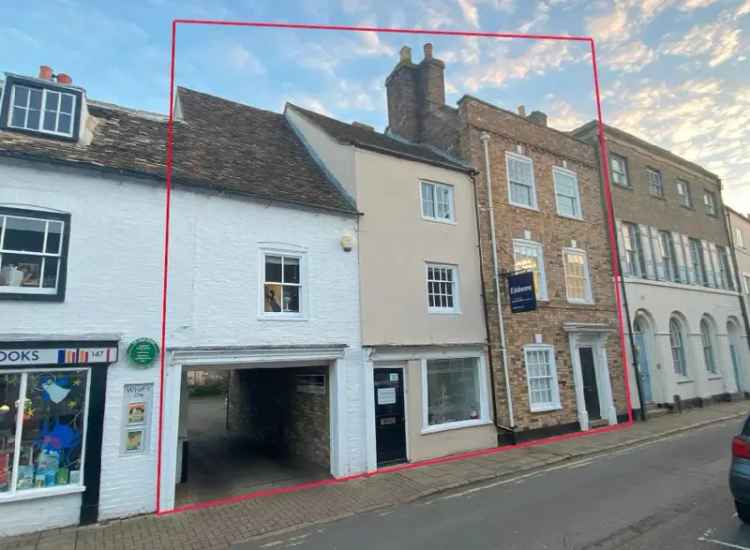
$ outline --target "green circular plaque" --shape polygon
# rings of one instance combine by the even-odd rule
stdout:
[[[159,346],[153,339],[147,338],[140,338],[135,340],[128,346],[127,353],[130,362],[135,366],[143,368],[147,368],[153,364],[157,357],[159,352]]]

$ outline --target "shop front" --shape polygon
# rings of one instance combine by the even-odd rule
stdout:
[[[79,523],[84,524],[96,522],[98,518],[104,414],[108,367],[118,359],[118,338],[109,336],[71,340],[15,337],[0,337],[0,536]]]

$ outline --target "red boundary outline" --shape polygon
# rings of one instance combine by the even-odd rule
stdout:
[[[481,32],[330,25],[196,19],[174,19],[172,23],[170,73],[170,98],[167,137],[166,182],[161,330],[159,410],[156,485],[156,515],[161,516],[189,510],[196,510],[235,503],[250,499],[299,491],[363,478],[436,464],[455,462],[468,458],[504,452],[512,449],[532,447],[631,427],[633,423],[633,416],[620,287],[618,283],[620,277],[608,163],[608,152],[604,130],[595,42],[592,37],[584,36]],[[327,479],[290,486],[259,491],[231,497],[187,505],[167,511],[162,511],[160,506],[163,439],[163,421],[167,301],[169,257],[171,198],[174,150],[174,102],[176,38],[177,24],[334,31],[369,32],[442,36],[461,36],[512,39],[566,41],[590,43],[594,83],[601,171],[604,175],[604,187],[609,239],[618,323],[618,332],[621,348],[628,418],[626,423],[583,432],[579,432],[530,441],[512,446],[496,447],[378,469],[376,472],[359,474],[337,479]]]

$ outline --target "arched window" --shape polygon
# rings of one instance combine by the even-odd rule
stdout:
[[[713,337],[711,325],[707,319],[703,318],[700,323],[700,329],[701,333],[705,365],[708,372],[716,374],[717,370],[715,358],[715,353],[713,343]]]
[[[687,372],[685,356],[685,349],[683,332],[682,328],[682,324],[676,317],[672,317],[669,324],[670,332],[670,339],[673,363],[675,373],[682,376],[687,376]]]

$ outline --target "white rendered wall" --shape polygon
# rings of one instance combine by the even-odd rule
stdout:
[[[347,401],[341,408],[347,418],[343,462],[350,473],[364,470],[362,390],[357,252],[344,252],[339,244],[342,234],[356,234],[356,221],[353,217],[289,208],[175,189],[172,196],[172,210],[167,347],[348,344],[344,368]],[[137,370],[126,365],[125,350],[129,342],[140,336],[160,341],[164,203],[163,184],[109,179],[81,171],[5,162],[0,165],[0,206],[54,209],[72,214],[66,298],[64,303],[1,301],[0,333],[31,333],[57,336],[110,333],[121,335],[120,361],[109,369],[104,428],[100,520],[155,511],[157,415],[159,367]],[[305,321],[262,320],[258,318],[259,243],[273,241],[306,249],[309,313]],[[150,449],[146,455],[123,457],[120,453],[123,384],[154,382],[155,386]],[[57,517],[60,499],[35,499],[34,512],[52,521]],[[28,508],[28,503],[0,504],[0,516],[9,517],[15,509]],[[71,512],[70,523],[77,522],[79,506],[66,506]]]

